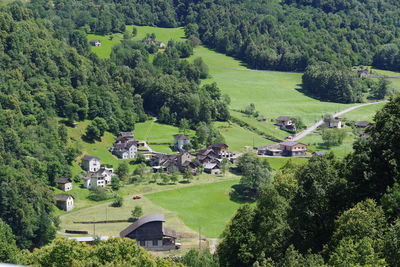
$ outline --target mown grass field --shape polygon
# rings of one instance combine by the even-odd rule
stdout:
[[[282,168],[289,160],[297,164],[303,164],[307,163],[308,159],[306,158],[291,158],[279,157],[277,158],[267,157],[262,159],[266,160],[269,163],[271,168],[275,170],[278,170]]]
[[[244,151],[244,147],[263,146],[263,145],[272,144],[273,142],[264,138],[261,136],[237,125],[237,124],[225,122],[215,122],[214,125],[220,132],[224,138],[226,143],[229,145],[229,151]]]
[[[150,194],[146,196],[148,198],[157,205],[174,212],[180,217],[187,226],[196,231],[201,231],[202,235],[212,238],[216,238],[220,236],[226,225],[240,205],[230,200],[229,194],[232,186],[238,183],[238,180],[227,181],[196,186]]]
[[[308,150],[313,151],[328,150],[333,151],[334,154],[338,157],[342,158],[353,151],[352,145],[356,138],[352,132],[351,133],[351,128],[348,127],[346,136],[342,144],[338,146],[333,146],[329,148],[325,147],[323,144],[322,136],[319,134],[311,134],[300,140],[300,142],[301,142],[308,145]]]
[[[164,143],[169,143],[174,144],[174,139],[173,135],[180,133],[179,128],[174,126],[159,123],[152,121],[154,120],[150,120],[143,123],[139,123],[135,124],[135,128],[134,133],[137,140],[147,141],[153,150],[158,152],[171,153],[173,152],[169,145],[158,145]],[[194,136],[195,132],[191,130],[187,130],[186,134],[190,136]]]
[[[384,107],[385,103],[380,103],[378,104],[361,107],[343,115],[344,118],[348,120],[359,121],[368,121],[372,122],[373,118],[377,111],[378,111]]]

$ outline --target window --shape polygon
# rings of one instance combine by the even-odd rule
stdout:
[[[139,245],[141,246],[145,246],[145,244],[146,244],[144,240],[140,240],[142,241],[139,241]]]
[[[154,246],[158,246],[158,240],[152,240],[152,245]]]

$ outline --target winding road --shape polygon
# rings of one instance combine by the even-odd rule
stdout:
[[[322,119],[317,122],[303,131],[295,135],[292,139],[293,141],[297,141],[305,137],[311,133],[324,123],[323,120],[324,119]],[[334,114],[332,115],[335,117],[337,117],[354,110],[365,106],[377,104],[386,102],[388,101],[377,101],[375,102],[374,102],[363,104],[358,105],[347,108],[341,111]]]

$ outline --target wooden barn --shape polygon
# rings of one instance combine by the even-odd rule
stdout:
[[[164,227],[163,223],[165,222],[164,214],[151,214],[142,217],[129,226],[120,233],[120,236],[123,237],[134,239],[138,242],[136,243],[148,250],[159,251],[173,250],[176,249],[176,232],[173,230]]]

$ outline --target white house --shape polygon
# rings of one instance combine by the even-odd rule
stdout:
[[[56,180],[58,188],[64,191],[68,191],[72,190],[72,182],[67,178],[57,178]]]
[[[101,41],[99,40],[89,40],[89,43],[93,46],[97,46],[95,47],[101,46]]]
[[[94,187],[104,187],[108,184],[111,184],[112,178],[115,175],[112,168],[102,167],[97,171],[95,172],[88,172],[86,176],[82,179],[84,179],[84,187],[90,189]]]
[[[336,117],[332,119],[329,122],[329,128],[341,128],[343,127],[342,123],[342,119],[340,117]]]
[[[94,156],[89,155],[85,155],[82,159],[82,168],[87,171],[91,172],[95,172],[99,170],[101,166],[100,161],[100,159]]]
[[[56,204],[57,207],[63,210],[68,211],[72,210],[74,207],[74,198],[72,195],[66,194],[59,194],[55,196]]]
[[[132,159],[136,157],[138,149],[138,142],[134,140],[130,140],[125,142],[115,143],[112,148],[111,151],[113,154],[122,159]]]
[[[176,134],[178,135],[174,135],[174,144],[175,148],[179,151],[183,150],[184,145],[189,144],[190,144],[190,140],[188,136],[181,134]]]

